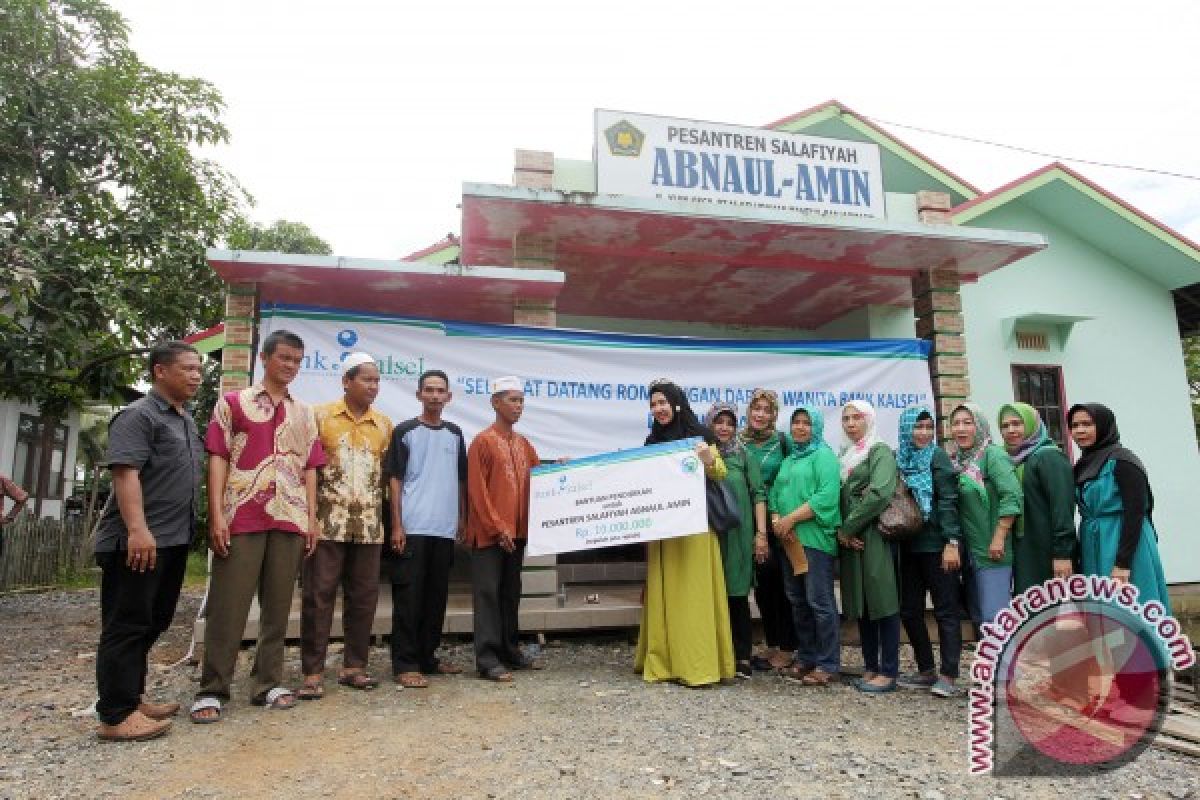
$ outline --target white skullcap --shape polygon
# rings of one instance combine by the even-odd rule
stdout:
[[[493,395],[499,393],[509,391],[524,391],[522,382],[517,376],[504,376],[495,378],[491,382],[491,391]]]
[[[344,373],[356,367],[366,364],[376,364],[375,358],[369,354],[361,352],[356,352],[346,355],[342,362],[342,369]]]

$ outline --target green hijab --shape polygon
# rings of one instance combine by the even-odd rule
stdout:
[[[791,437],[790,422],[788,435],[793,444],[793,448],[788,457],[799,460],[808,457],[822,448],[833,450],[824,439],[824,433],[825,420],[823,414],[818,410],[810,406],[801,405],[794,410],[789,421],[794,422],[798,414],[805,413],[810,419],[812,435],[806,443],[800,443]]]
[[[997,416],[998,424],[1002,426],[1004,418],[1016,416],[1023,422],[1024,438],[1016,447],[1009,447],[1006,443],[1005,448],[1015,466],[1020,467],[1028,456],[1044,447],[1058,447],[1049,435],[1043,420],[1035,409],[1026,403],[1016,402],[1002,405]]]

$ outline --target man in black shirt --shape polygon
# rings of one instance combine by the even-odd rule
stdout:
[[[94,553],[102,572],[101,598],[102,630],[97,656],[99,738],[108,741],[139,741],[163,735],[170,726],[170,719],[179,709],[179,703],[151,703],[143,700],[148,651],[172,622],[182,583],[195,521],[196,497],[201,474],[203,446],[192,418],[183,405],[194,396],[202,381],[200,356],[191,345],[175,341],[153,347],[148,364],[153,386],[148,394],[122,410],[110,420],[107,462],[113,477],[113,490],[98,526]]]

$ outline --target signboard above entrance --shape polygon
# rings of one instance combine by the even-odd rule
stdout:
[[[715,214],[732,207],[752,207],[781,212],[781,216],[817,214],[881,218],[886,214],[879,147],[873,144],[800,135],[770,130],[603,110],[595,111],[597,193],[711,204]]]

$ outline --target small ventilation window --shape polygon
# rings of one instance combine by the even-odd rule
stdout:
[[[1016,331],[1015,336],[1018,349],[1030,351],[1049,351],[1048,335],[1044,332]]]

